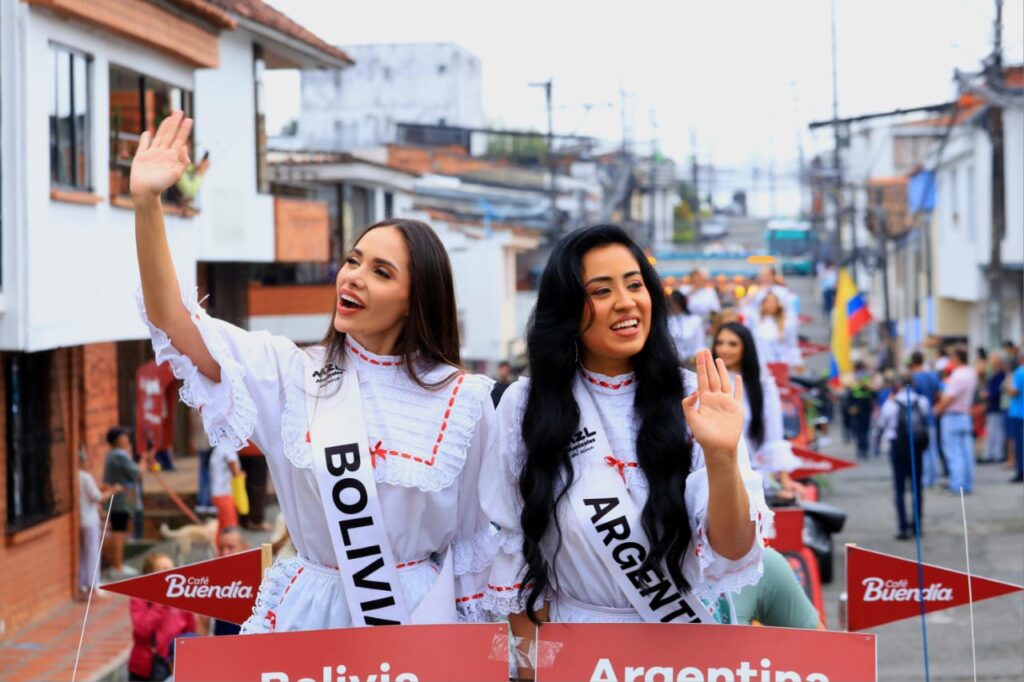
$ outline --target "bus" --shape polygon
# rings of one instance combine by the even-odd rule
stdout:
[[[782,274],[813,275],[817,250],[817,237],[810,222],[805,220],[780,218],[768,221],[765,231],[765,243],[769,253],[778,260]]]

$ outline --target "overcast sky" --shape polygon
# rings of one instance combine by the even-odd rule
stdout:
[[[500,3],[457,0],[365,2],[326,2],[322,0],[270,0],[271,4],[333,44],[417,42],[455,42],[482,59],[485,115],[490,123],[515,128],[546,130],[543,92],[527,83],[554,77],[555,132],[585,134],[613,140],[621,139],[620,88],[626,91],[631,134],[638,146],[650,144],[655,120],[660,148],[679,161],[690,153],[692,130],[701,156],[718,164],[742,165],[795,158],[798,130],[808,151],[829,141],[827,133],[807,134],[806,122],[831,117],[830,0],[691,0],[600,3],[571,0],[520,0]],[[976,69],[991,47],[994,0],[836,0],[840,116],[944,102],[954,94],[953,68]],[[299,112],[298,78],[293,74],[274,74],[270,87],[268,122],[272,132]],[[1004,60],[1017,64],[1024,60],[1024,0],[1007,0],[1004,7]],[[580,105],[604,103],[614,106],[585,110]]]

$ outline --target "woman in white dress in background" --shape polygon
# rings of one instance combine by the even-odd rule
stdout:
[[[422,222],[394,219],[371,225],[359,237],[338,272],[326,335],[321,343],[303,350],[286,338],[261,331],[247,331],[208,316],[190,291],[181,291],[169,251],[160,202],[160,192],[173,185],[188,165],[186,146],[192,122],[177,112],[165,120],[155,134],[143,133],[131,171],[144,320],[150,328],[157,362],[169,361],[176,376],[184,381],[182,399],[200,410],[211,444],[226,443],[240,449],[250,439],[265,455],[298,557],[276,562],[261,585],[254,613],[243,626],[242,633],[334,628],[381,622],[452,622],[478,619],[481,593],[490,559],[488,523],[480,512],[477,495],[480,466],[493,415],[490,379],[461,371],[453,284],[447,254],[433,231]],[[381,609],[395,618],[374,620],[373,613],[355,613],[353,594],[342,577],[353,570],[339,546],[364,532],[377,534],[368,540],[382,544],[379,574],[393,577]],[[344,517],[350,524],[340,535],[331,515],[355,506],[352,495],[323,495],[323,475],[366,475],[356,499],[368,510],[365,517]],[[357,454],[318,448],[323,435],[338,427],[356,433]],[[330,401],[359,395],[361,399],[345,411]]]
[[[674,290],[669,298],[671,311],[667,323],[669,333],[675,345],[678,358],[684,363],[695,357],[698,351],[706,346],[706,340],[705,321],[701,316],[690,313],[687,296],[678,290]]]

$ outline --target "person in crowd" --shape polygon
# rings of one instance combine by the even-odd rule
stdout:
[[[734,610],[725,597],[719,599],[719,608],[726,613],[725,620],[734,625],[750,625],[754,623],[764,626],[822,630],[826,629],[818,612],[800,584],[786,557],[771,547],[766,547],[764,554],[764,574],[757,584],[747,586],[732,598]]]
[[[984,380],[984,386],[981,391],[985,407],[985,439],[982,462],[1000,462],[1006,459],[1006,426],[1007,414],[1003,408],[1004,388],[1007,377],[1002,357],[999,353],[993,352],[990,357],[990,370]]]
[[[937,372],[930,370],[925,366],[923,354],[919,351],[914,351],[909,359],[908,368],[911,378],[913,391],[927,400],[929,405],[928,416],[928,445],[925,451],[923,462],[922,485],[926,488],[931,488],[936,484],[939,475],[940,459],[938,440],[938,421],[933,409],[942,387],[942,382]]]
[[[216,514],[217,508],[212,504],[211,491],[210,460],[212,449],[203,427],[201,418],[191,418],[189,422],[193,449],[198,454],[197,481],[197,492],[195,512],[199,514]]]
[[[218,557],[224,557],[243,552],[249,549],[249,545],[238,528],[226,528],[218,535]],[[208,630],[209,634],[213,636],[235,635],[240,633],[240,625],[217,619],[212,619],[212,623]]]
[[[105,459],[103,477],[104,485],[119,489],[114,494],[110,509],[110,575],[114,578],[122,578],[138,574],[135,569],[124,564],[124,548],[129,525],[136,507],[136,497],[141,494],[141,470],[131,454],[132,448],[131,432],[127,428],[117,426],[108,430],[106,437],[110,449]]]
[[[483,607],[496,616],[508,616],[517,644],[513,655],[520,677],[531,675],[528,655],[537,622],[714,622],[713,606],[721,593],[736,592],[760,579],[764,527],[771,515],[764,502],[761,478],[751,468],[742,435],[744,390],[742,379],[733,386],[723,362],[714,362],[706,349],[696,355],[697,378],[679,367],[667,326],[667,307],[657,275],[638,246],[618,226],[598,225],[571,232],[556,244],[542,275],[527,341],[531,378],[521,378],[509,388],[497,409],[498,445],[487,451],[479,498],[496,529],[499,552],[487,582]],[[672,608],[652,606],[617,568],[611,553],[620,543],[603,543],[593,524],[601,518],[620,519],[631,532],[621,540],[639,548],[637,557],[674,595]],[[593,509],[596,497],[610,501]]]
[[[511,367],[510,363],[506,361],[499,362],[497,370],[497,377],[494,385],[492,389],[491,396],[493,404],[497,406],[504,392],[512,384]]]
[[[872,377],[863,361],[857,361],[854,365],[854,374],[850,381],[848,388],[847,408],[851,430],[855,441],[858,459],[867,459],[870,451],[870,437],[872,428],[873,404],[874,392],[872,386]]]
[[[250,441],[238,451],[241,472],[245,474],[244,485],[249,504],[247,513],[239,513],[239,524],[246,529],[263,532],[269,531],[273,528],[265,519],[269,482],[269,468],[265,457],[258,447]]]
[[[227,529],[239,527],[239,517],[232,489],[232,479],[245,475],[241,468],[240,459],[234,447],[227,443],[222,442],[214,446],[210,458],[211,500],[217,511],[218,533],[222,533]]]
[[[798,342],[798,320],[789,314],[776,293],[770,292],[761,298],[760,305],[750,311],[747,323],[755,337],[763,362],[784,364],[793,368],[802,368],[803,361]]]
[[[713,338],[713,356],[723,361],[732,378],[742,377],[744,389],[744,437],[752,453],[751,460],[753,468],[767,479],[776,479],[788,497],[799,497],[803,496],[803,486],[790,478],[789,472],[799,467],[800,463],[793,453],[790,443],[785,439],[780,395],[774,377],[761,363],[758,347],[750,331],[746,326],[733,322],[720,327]]]
[[[942,416],[941,423],[942,441],[949,468],[949,488],[953,493],[962,490],[966,495],[973,491],[974,477],[974,436],[970,413],[970,409],[977,386],[977,375],[974,369],[968,365],[967,351],[962,348],[956,348],[951,355],[949,365],[951,370],[940,398],[935,407],[935,412]]]
[[[337,295],[322,342],[303,350],[284,337],[246,331],[208,316],[191,293],[182,293],[167,243],[160,194],[180,178],[188,163],[186,144],[193,123],[177,111],[163,121],[155,134],[142,133],[130,178],[142,288],[141,311],[152,338],[157,362],[167,361],[184,380],[183,397],[199,407],[212,444],[243,448],[250,441],[266,456],[281,509],[288,519],[298,558],[278,560],[264,576],[254,613],[242,627],[242,633],[329,629],[380,622],[450,623],[482,619],[479,599],[493,555],[490,526],[481,511],[477,491],[482,456],[488,442],[492,417],[491,380],[462,369],[451,264],[439,238],[425,222],[395,218],[367,226],[347,253],[335,281]],[[365,491],[363,514],[354,517],[354,503],[335,503],[335,480]],[[342,550],[347,540],[378,551],[378,560]],[[373,601],[363,588],[372,566]],[[331,445],[331,441],[355,444],[354,449]],[[286,600],[279,585],[290,584]]]
[[[197,632],[197,621],[194,614],[177,608],[133,597],[129,600],[132,629],[132,645],[128,663],[129,681],[162,681],[168,679],[173,671],[173,641],[177,637]],[[143,574],[149,574],[170,570],[175,567],[171,557],[162,553],[151,553],[144,559]]]
[[[1018,351],[1017,365],[1005,387],[1005,391],[1010,397],[1007,422],[1008,428],[1008,436],[1013,442],[1013,453],[1015,468],[1015,474],[1010,482],[1017,483],[1024,483],[1024,350]]]
[[[924,527],[922,514],[924,493],[922,485],[924,454],[928,445],[928,417],[930,406],[926,398],[912,389],[913,379],[908,375],[895,384],[879,414],[879,425],[886,450],[889,454],[892,471],[894,496],[898,527],[897,540],[907,540],[914,537],[914,518],[907,516],[905,500],[907,490],[906,481],[911,481],[911,497],[916,502],[915,511],[920,527]]]
[[[712,315],[719,312],[722,308],[719,297],[712,284],[708,279],[707,273],[701,270],[694,270],[691,274],[690,292],[683,292],[687,294],[688,306],[690,313],[707,319]]]
[[[678,357],[684,363],[695,357],[697,352],[706,345],[705,332],[705,321],[701,316],[690,313],[687,296],[679,291],[673,291],[669,297],[670,305],[670,314],[668,318],[668,330],[675,346]]]
[[[97,505],[106,501],[114,494],[121,492],[122,488],[119,484],[108,486],[98,487],[89,469],[88,452],[83,446],[78,455],[78,486],[80,541],[79,570],[79,599],[84,599],[98,582],[100,547],[102,524]]]
[[[821,272],[819,282],[822,295],[822,310],[824,319],[829,320],[834,307],[838,283],[838,270],[834,264],[828,263]]]

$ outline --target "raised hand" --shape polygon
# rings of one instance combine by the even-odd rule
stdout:
[[[147,131],[141,135],[136,154],[132,163],[130,179],[130,189],[132,197],[137,201],[155,198],[178,181],[190,164],[187,148],[187,141],[193,125],[192,119],[184,117],[181,111],[173,113],[162,122],[154,135]]]
[[[703,349],[696,355],[697,391],[683,399],[682,407],[693,437],[703,448],[706,464],[710,466],[735,462],[738,444],[742,433],[744,421],[744,404],[742,378],[737,375],[735,389],[733,390],[726,367],[721,359],[713,360],[710,351]]]

